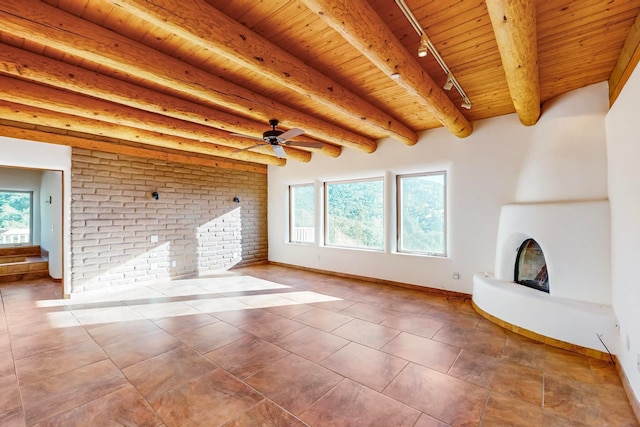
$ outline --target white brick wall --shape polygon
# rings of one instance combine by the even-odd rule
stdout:
[[[267,260],[267,176],[263,174],[194,166],[73,148],[72,161],[72,185],[71,258],[72,268],[71,289],[73,293],[122,285],[141,284],[172,277],[201,274],[238,265]],[[153,200],[151,193],[159,191],[160,200]],[[158,243],[152,243],[150,236],[158,236]],[[240,203],[233,203],[233,196],[239,197]]]

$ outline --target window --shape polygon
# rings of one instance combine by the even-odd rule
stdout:
[[[0,245],[11,245],[31,244],[32,240],[32,192],[4,191],[0,189]]]
[[[384,187],[383,178],[366,180],[330,183],[325,183],[325,244],[333,246],[354,247],[380,250],[384,249]]]
[[[446,172],[435,172],[422,174],[402,175],[397,177],[398,212],[398,252],[404,252],[426,254],[438,256],[446,256]]]
[[[299,243],[314,243],[315,239],[315,193],[313,184],[306,185],[290,186],[290,222],[290,242]]]

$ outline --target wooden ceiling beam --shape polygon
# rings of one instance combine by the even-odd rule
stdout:
[[[420,65],[414,56],[408,52],[366,0],[300,0],[320,17],[381,70],[389,76],[399,73],[396,83],[427,108],[442,124],[458,137],[467,137],[472,131],[472,125],[448,97],[443,90]]]
[[[64,133],[54,133],[41,130],[14,126],[7,124],[0,124],[0,135],[7,137],[67,146],[116,154],[122,154],[137,157],[161,160],[177,163],[258,173],[267,174],[268,170],[266,165],[252,164],[228,161],[215,157],[186,155],[175,152],[160,151],[134,146],[124,145],[113,142],[97,141],[92,139]]]
[[[418,139],[417,134],[393,117],[372,105],[339,84],[317,71],[286,51],[221,12],[203,0],[192,0],[188,2],[180,0],[107,0],[112,4],[198,46],[223,57],[262,77],[272,80],[276,84],[320,102],[324,107],[347,117],[357,126],[363,125],[373,132],[385,134],[408,145],[414,145]]]
[[[84,59],[123,75],[129,74],[152,85],[163,85],[202,101],[247,117],[258,118],[266,122],[273,117],[279,118],[284,127],[299,127],[318,139],[369,153],[375,151],[377,143],[370,139],[329,123],[241,87],[111,31],[36,0],[3,0],[0,4],[0,31],[9,35],[47,46]]]
[[[640,60],[640,14],[638,14],[633,24],[628,32],[623,46],[617,61],[608,80],[609,82],[609,97],[610,105],[613,105],[618,96]]]
[[[268,165],[283,166],[287,164],[285,160],[273,156],[247,151],[236,153],[234,148],[211,143],[201,142],[155,132],[147,131],[85,118],[56,112],[20,104],[0,100],[0,117],[9,120],[57,129],[80,132],[88,134],[107,137],[164,148],[197,153],[220,157],[246,161]]]
[[[540,84],[538,70],[538,58],[535,1],[486,0],[487,7],[499,50],[510,94],[517,114],[521,122],[527,126],[534,125],[539,119],[541,110],[540,103]]]
[[[228,132],[260,137],[268,127],[266,123],[261,123],[217,110],[192,102],[148,89],[94,72],[9,46],[0,43],[0,74],[63,89],[67,91],[85,95],[147,112],[188,122],[187,127],[192,123]],[[306,150],[337,158],[341,153],[341,146],[325,143],[321,149],[310,148]],[[304,161],[309,161],[307,155]]]
[[[255,146],[259,142],[246,138],[233,136],[229,133],[214,128],[186,122],[89,97],[67,92],[33,83],[22,81],[9,77],[0,76],[0,92],[3,100],[15,103],[66,114],[152,132],[184,138],[196,142],[214,143],[239,149],[243,149]],[[287,158],[303,162],[309,162],[311,158],[311,153],[304,151],[286,147]],[[257,147],[253,151],[268,155],[274,155],[271,146]]]

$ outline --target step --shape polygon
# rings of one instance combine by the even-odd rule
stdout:
[[[0,257],[0,282],[7,282],[27,280],[31,280],[41,278],[49,278],[49,273],[48,260],[44,257],[40,255],[34,256],[5,255]]]

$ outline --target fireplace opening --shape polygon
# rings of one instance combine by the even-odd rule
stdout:
[[[518,254],[516,259],[514,281],[519,284],[548,293],[549,293],[549,283],[546,263],[542,249],[534,239],[528,239],[523,242],[518,251]]]

